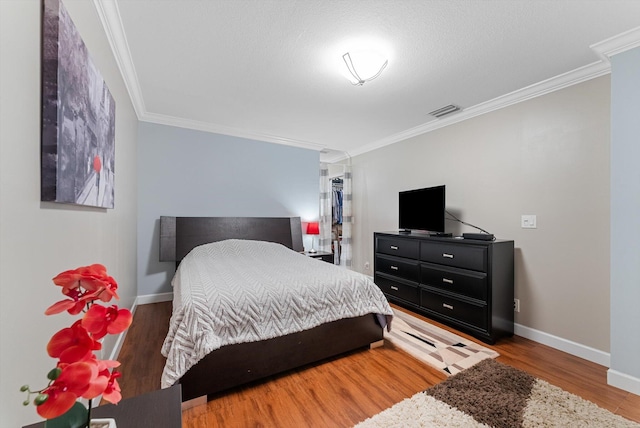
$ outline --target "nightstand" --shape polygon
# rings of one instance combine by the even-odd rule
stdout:
[[[316,258],[329,263],[333,264],[334,262],[334,257],[333,253],[329,252],[324,252],[318,251],[314,253],[306,252],[304,254],[310,257]]]

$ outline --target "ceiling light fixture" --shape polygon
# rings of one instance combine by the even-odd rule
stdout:
[[[358,61],[361,62],[361,73],[357,72],[353,63],[350,53],[348,52],[343,55],[343,59],[353,79],[349,79],[353,85],[361,86],[366,82],[370,81],[378,77],[386,67],[389,61],[385,59],[381,66],[377,65],[381,63],[378,55],[370,56],[359,54]]]

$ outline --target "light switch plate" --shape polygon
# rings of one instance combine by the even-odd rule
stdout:
[[[536,215],[522,215],[521,218],[521,227],[524,228],[533,228],[533,229],[537,228],[537,220]]]

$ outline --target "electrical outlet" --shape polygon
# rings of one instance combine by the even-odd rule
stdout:
[[[518,299],[514,299],[514,312],[520,312],[520,300]]]
[[[370,264],[368,261],[364,263],[364,268],[365,270],[369,270],[370,268]]]

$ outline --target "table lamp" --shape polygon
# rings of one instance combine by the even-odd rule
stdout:
[[[306,233],[309,235],[319,235],[319,222],[309,222],[307,225]],[[310,250],[307,252],[312,253],[316,253],[317,251],[314,247],[314,245],[315,237],[312,237],[312,246]]]

